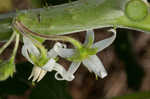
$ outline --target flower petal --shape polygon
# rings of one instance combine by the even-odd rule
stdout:
[[[84,45],[88,45],[88,43],[93,44],[94,40],[94,30],[87,30],[86,33],[86,37],[84,43]]]
[[[67,73],[71,75],[72,75],[76,72],[79,67],[81,63],[82,62],[72,62],[69,68]]]
[[[34,45],[30,39],[24,36],[23,35],[23,40],[24,44],[22,48],[22,54],[26,59],[27,57],[27,60],[31,62],[33,65],[33,63],[29,56],[29,53],[31,53],[37,56],[41,54],[40,53],[38,49],[38,47],[37,49],[35,45],[34,47]]]
[[[30,59],[28,51],[26,46],[23,46],[22,49],[22,54],[27,60],[33,64],[32,60]]]
[[[87,59],[83,60],[83,64],[91,71],[92,71],[97,75],[102,78],[103,78],[107,76],[107,73],[102,63],[96,55],[92,55],[94,56],[91,56]]]
[[[49,58],[56,58],[58,55],[56,51],[52,48],[52,49],[48,51],[47,56]]]
[[[58,80],[64,80],[71,81],[75,78],[73,74],[74,74],[79,67],[81,63],[82,62],[72,62],[67,72],[66,71],[62,72],[56,73],[55,78]],[[61,78],[59,78],[58,74],[59,74],[63,77]],[[62,71],[62,70],[61,69],[61,71]]]
[[[55,43],[52,49],[48,51],[48,55],[46,55],[50,58],[54,58],[57,57],[58,54],[57,53],[55,50],[55,49],[60,48],[66,48],[66,45],[64,44],[62,44],[58,42],[56,43]]]
[[[74,49],[71,49],[63,48],[64,44],[62,44],[58,42],[58,44],[57,42],[54,46],[54,49],[57,53],[58,55],[65,58],[70,57],[74,54]]]
[[[54,66],[55,66],[56,61],[52,58],[42,67],[41,68],[47,71],[52,71]]]
[[[58,72],[55,74],[55,78],[58,80],[64,80],[71,81],[75,78],[74,77],[73,75],[67,75],[66,76],[67,72],[63,66],[59,64],[56,63],[54,69],[55,70]]]
[[[32,42],[30,39],[24,36],[23,37],[24,46],[26,46],[29,52],[30,53],[31,53],[37,56],[41,54],[40,53],[38,49]]]
[[[96,42],[92,47],[94,48],[98,48],[98,52],[101,51],[107,47],[112,44],[116,37],[116,30],[115,29],[111,29],[108,31],[113,32],[113,36],[110,37],[100,41]]]

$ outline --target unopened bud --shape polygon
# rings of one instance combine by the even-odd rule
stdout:
[[[14,60],[10,59],[11,60],[4,61],[0,60],[0,81],[1,81],[5,80],[11,76],[12,78],[14,71],[15,73],[15,67]]]

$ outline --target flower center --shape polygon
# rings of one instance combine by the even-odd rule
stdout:
[[[45,65],[48,61],[49,59],[45,57],[39,56],[38,57],[32,54],[30,54],[30,57],[32,61],[33,61],[35,65],[41,67]]]
[[[77,62],[76,61],[78,62],[79,61],[81,61],[87,58],[91,55],[95,55],[97,52],[97,48],[89,48],[82,46],[84,47],[80,47],[82,48],[76,50],[76,51],[72,57],[68,58],[68,60],[73,61]]]

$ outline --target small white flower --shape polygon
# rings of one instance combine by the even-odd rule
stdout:
[[[76,49],[70,49],[59,47],[53,49],[58,53],[58,55],[65,58],[69,58],[72,57],[77,58],[77,61],[73,61],[70,66],[68,70],[68,71],[65,76],[68,77],[68,75],[72,75],[73,77],[73,75],[79,67],[82,61],[82,63],[83,63],[85,67],[87,67],[90,72],[93,72],[100,77],[103,78],[107,76],[107,73],[101,61],[96,54],[97,53],[101,51],[110,45],[115,40],[116,36],[116,31],[113,29],[108,30],[111,32],[113,32],[113,36],[110,37],[103,40],[97,42],[93,44],[94,40],[94,31],[92,30],[87,30],[86,34],[86,38],[84,44],[83,43],[83,48],[78,50]],[[95,48],[96,50],[97,48],[96,53],[93,54]],[[80,58],[81,56],[81,60]]]
[[[71,81],[72,79],[69,74],[67,78],[66,75],[64,78],[63,76],[66,72],[65,68],[61,65],[57,63],[56,63],[55,59],[57,56],[58,55],[54,49],[55,47],[56,49],[59,43],[56,43],[53,48],[49,51],[47,53],[47,58],[49,59],[48,62],[41,67],[36,65],[32,60],[30,57],[30,54],[35,55],[37,57],[41,57],[41,54],[39,50],[28,37],[23,36],[24,47],[23,45],[22,49],[22,53],[25,58],[34,65],[32,72],[29,78],[30,80],[33,76],[33,80],[31,81],[36,81],[36,79],[38,83],[46,74],[48,70],[50,73],[53,69],[54,70],[58,73],[55,74],[55,78],[58,80],[66,80]],[[60,74],[60,76],[57,75]],[[63,77],[60,77],[61,76]]]

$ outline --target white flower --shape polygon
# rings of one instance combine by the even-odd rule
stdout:
[[[116,31],[113,29],[109,30],[109,31],[113,32],[113,36],[110,37],[103,40],[97,42],[93,44],[94,40],[94,31],[92,30],[87,30],[86,34],[86,38],[82,48],[80,49],[71,49],[70,47],[70,49],[59,47],[53,49],[58,53],[58,55],[65,58],[70,59],[72,58],[72,62],[68,70],[68,72],[64,76],[68,77],[68,75],[72,75],[73,77],[73,75],[79,67],[82,61],[82,63],[83,63],[85,67],[87,67],[90,72],[93,72],[100,77],[103,78],[107,76],[107,73],[101,61],[96,54],[97,53],[101,51],[110,45],[115,40],[116,36]]]
[[[58,54],[56,53],[54,49],[55,48],[57,48],[58,44],[57,42],[54,46],[54,48],[53,47],[48,53],[47,51],[47,55],[46,59],[48,59],[47,63],[46,63],[42,66],[37,66],[36,62],[35,64],[32,58],[31,60],[31,54],[37,57],[38,58],[42,57],[41,54],[41,52],[39,50],[33,43],[30,39],[30,38],[23,36],[24,47],[23,45],[22,49],[22,53],[25,58],[34,65],[32,72],[29,78],[30,80],[33,76],[33,80],[31,81],[36,81],[36,79],[38,83],[46,74],[48,70],[50,73],[53,69],[54,70],[58,73],[55,74],[55,78],[58,80],[66,80],[71,81],[72,79],[72,78],[69,74],[68,78],[66,75],[64,78],[63,76],[66,72],[65,68],[61,65],[57,63],[56,64],[55,58],[56,58]],[[59,74],[60,76],[57,75]],[[60,77],[61,75],[62,77]]]

